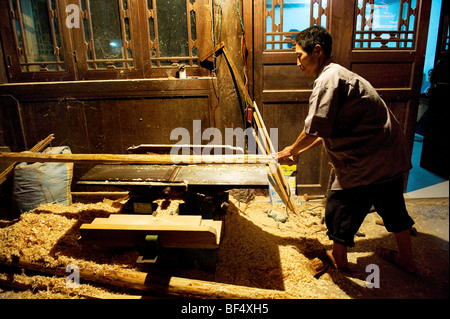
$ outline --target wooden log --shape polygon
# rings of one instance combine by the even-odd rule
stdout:
[[[231,299],[293,299],[298,297],[282,291],[242,286],[213,282],[169,276],[165,278],[147,273],[129,269],[119,270],[114,270],[106,269],[100,273],[85,268],[80,270],[80,281],[84,280],[94,282],[147,292],[168,295],[192,298]],[[46,268],[41,265],[21,260],[10,263],[0,262],[6,265],[53,275],[63,276],[67,276],[65,267],[51,268]]]
[[[267,164],[275,160],[271,156],[261,155],[245,155],[241,154],[233,155],[163,155],[155,154],[149,155],[131,154],[50,154],[22,152],[18,153],[14,152],[0,152],[0,161],[27,162],[60,162],[83,163],[93,163],[116,164],[120,163],[139,164],[220,164],[228,163],[231,164],[235,163],[244,164]]]

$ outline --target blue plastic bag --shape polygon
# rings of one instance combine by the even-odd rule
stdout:
[[[16,166],[14,171],[13,194],[13,205],[15,209],[21,212],[26,212],[36,208],[41,204],[50,203],[59,203],[65,205],[72,205],[71,185],[73,174],[73,163],[57,163],[47,162],[41,163],[37,162],[35,163],[21,163]],[[72,152],[68,146],[63,146],[59,147],[48,147],[42,153],[59,154],[66,154]]]

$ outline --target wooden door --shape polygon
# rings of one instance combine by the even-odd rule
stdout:
[[[251,58],[253,73],[249,79],[252,87],[254,99],[261,110],[267,128],[278,128],[278,150],[293,143],[303,128],[308,109],[308,101],[312,91],[313,79],[305,77],[296,66],[296,59],[291,37],[299,31],[316,24],[326,27],[333,36],[333,51],[332,56],[335,61],[364,77],[372,83],[400,121],[412,151],[415,124],[418,106],[424,57],[425,52],[431,0],[394,0],[389,2],[378,0],[291,0],[269,0],[265,1],[254,0],[250,9],[249,3],[243,8],[253,12],[253,34],[247,35],[247,41],[252,43]],[[298,164],[297,175],[297,194],[325,194],[329,185],[330,167],[327,156],[323,148],[316,148],[301,156]],[[288,21],[291,14],[295,19]]]

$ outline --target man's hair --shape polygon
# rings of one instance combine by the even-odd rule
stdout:
[[[316,45],[320,45],[323,49],[326,57],[330,57],[332,50],[332,38],[328,30],[320,26],[315,25],[302,31],[295,36],[294,41],[297,44],[301,46],[303,50],[309,54],[311,53]]]

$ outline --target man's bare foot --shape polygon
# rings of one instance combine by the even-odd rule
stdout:
[[[348,262],[342,262],[338,263],[333,253],[333,250],[324,250],[325,252],[325,254],[332,266],[336,269],[348,269]]]
[[[387,261],[405,271],[412,274],[416,272],[416,266],[413,264],[404,261],[401,257],[398,251],[384,248],[377,248],[376,250],[376,254],[383,259]]]

